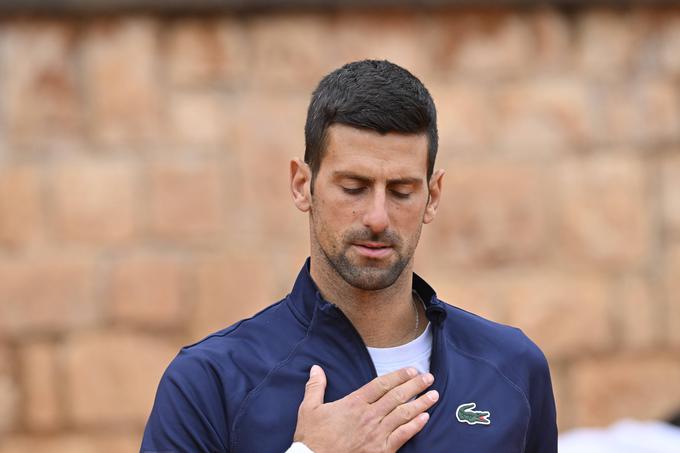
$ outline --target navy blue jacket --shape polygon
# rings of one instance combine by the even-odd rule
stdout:
[[[211,335],[195,344],[182,348],[162,377],[144,434],[141,452],[187,452],[282,453],[291,445],[299,407],[312,364],[322,365],[327,377],[326,402],[340,399],[376,377],[375,369],[363,341],[351,323],[337,307],[322,298],[310,275],[308,259],[288,296],[252,317]],[[428,452],[473,451],[477,453],[557,453],[556,413],[548,367],[544,354],[520,330],[494,323],[440,301],[427,283],[414,273],[412,285],[426,305],[426,314],[433,327],[431,371],[435,378],[433,386],[440,394],[440,400],[430,411],[431,418],[423,430],[401,448],[399,452]],[[465,415],[475,411],[487,411],[489,424],[464,422]]]

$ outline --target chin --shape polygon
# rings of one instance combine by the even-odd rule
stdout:
[[[375,291],[382,290],[391,286],[394,284],[394,281],[372,280],[360,280],[356,281],[346,281],[353,287],[365,291]]]
[[[394,263],[393,263],[386,268],[374,266],[369,266],[359,265],[348,268],[343,266],[336,268],[343,279],[349,284],[354,287],[362,290],[371,291],[384,289],[393,285],[397,280],[404,270]]]

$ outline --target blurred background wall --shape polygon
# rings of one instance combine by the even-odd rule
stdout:
[[[308,253],[307,219],[293,207],[287,186],[289,158],[304,155],[303,127],[309,95],[321,76],[350,60],[384,57],[413,71],[430,89],[438,108],[441,143],[437,167],[446,169],[443,202],[435,223],[425,227],[415,266],[447,302],[523,329],[545,350],[551,364],[562,431],[577,426],[603,426],[621,417],[662,418],[680,408],[680,6],[552,6],[507,2],[501,7],[417,6],[343,8],[267,6],[266,0],[255,11],[238,2],[215,9],[173,10],[159,2],[140,13],[108,0],[109,9],[98,11],[68,2],[6,2],[1,6],[0,31],[0,452],[136,452],[161,373],[180,348],[285,296]],[[40,14],[25,14],[28,3]]]

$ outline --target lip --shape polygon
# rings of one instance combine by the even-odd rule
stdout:
[[[380,243],[368,242],[362,243],[356,243],[352,244],[357,250],[360,255],[370,258],[377,259],[383,258],[387,256],[392,253],[393,249],[392,247],[385,244]]]

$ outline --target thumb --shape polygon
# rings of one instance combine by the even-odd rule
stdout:
[[[313,365],[310,370],[310,377],[306,384],[304,398],[302,403],[310,408],[314,408],[323,404],[326,385],[326,377],[322,368],[317,365]]]

